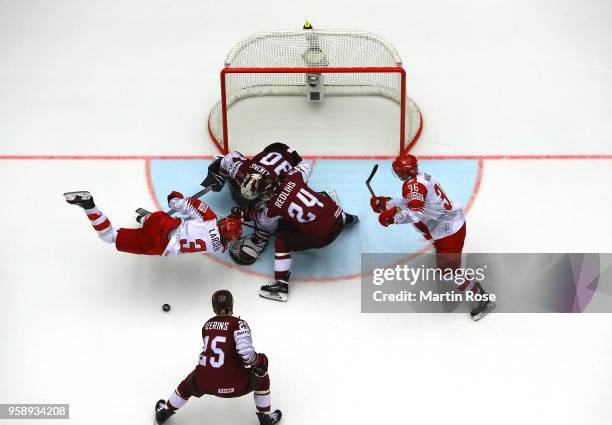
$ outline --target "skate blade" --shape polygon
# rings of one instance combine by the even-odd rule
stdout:
[[[494,302],[490,302],[487,306],[488,307],[476,315],[472,316],[473,321],[477,321],[481,319],[495,309],[496,305]]]
[[[74,192],[69,192],[63,193],[63,195],[67,201],[72,201],[79,197],[84,200],[91,198],[91,195],[89,191],[72,191]]]
[[[281,302],[287,302],[288,300],[288,294],[280,293],[271,293],[264,291],[260,290],[259,295],[259,296],[263,298]]]

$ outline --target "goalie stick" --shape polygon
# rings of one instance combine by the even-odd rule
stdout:
[[[370,183],[378,169],[378,164],[375,164],[368,178],[365,183],[370,192],[372,196],[372,197],[376,197],[376,196],[370,184]]]

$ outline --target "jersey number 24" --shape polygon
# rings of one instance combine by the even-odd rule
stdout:
[[[302,187],[297,194],[297,198],[300,200],[303,206],[302,206],[295,202],[291,202],[288,208],[288,212],[290,216],[294,217],[299,223],[305,223],[313,221],[316,219],[316,215],[311,211],[307,211],[311,208],[315,206],[323,207],[325,205],[314,196]]]

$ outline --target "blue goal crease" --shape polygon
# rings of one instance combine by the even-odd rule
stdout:
[[[377,215],[372,212],[369,205],[370,194],[364,183],[375,163],[380,166],[371,184],[377,196],[401,197],[401,182],[391,174],[391,160],[346,160],[326,159],[317,161],[309,185],[317,190],[335,190],[344,211],[360,216],[360,223],[354,227],[349,227],[329,246],[321,249],[295,253],[293,257],[292,275],[297,278],[312,278],[323,279],[360,274],[360,254],[366,252],[382,253],[417,252],[430,245],[409,225],[382,227],[377,220]],[[188,196],[202,189],[200,184],[206,175],[211,160],[191,160],[152,160],[150,168],[151,182],[159,205],[166,205],[166,196],[173,190],[177,190]],[[451,199],[465,206],[472,195],[478,178],[478,160],[420,160],[420,169],[431,174],[442,186]],[[227,215],[234,204],[227,188],[218,193],[210,192],[202,198],[218,215]],[[271,275],[273,271],[273,244],[272,241],[255,264],[243,267],[261,273]],[[230,264],[234,264],[227,253],[217,255],[221,260]]]

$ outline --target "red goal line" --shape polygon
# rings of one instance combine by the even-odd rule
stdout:
[[[201,160],[212,159],[213,155],[0,155],[0,160]],[[563,154],[543,155],[538,155],[416,155],[419,159],[428,160],[612,160],[612,154]],[[361,160],[389,160],[395,158],[395,155],[304,155],[303,157],[309,159]]]

